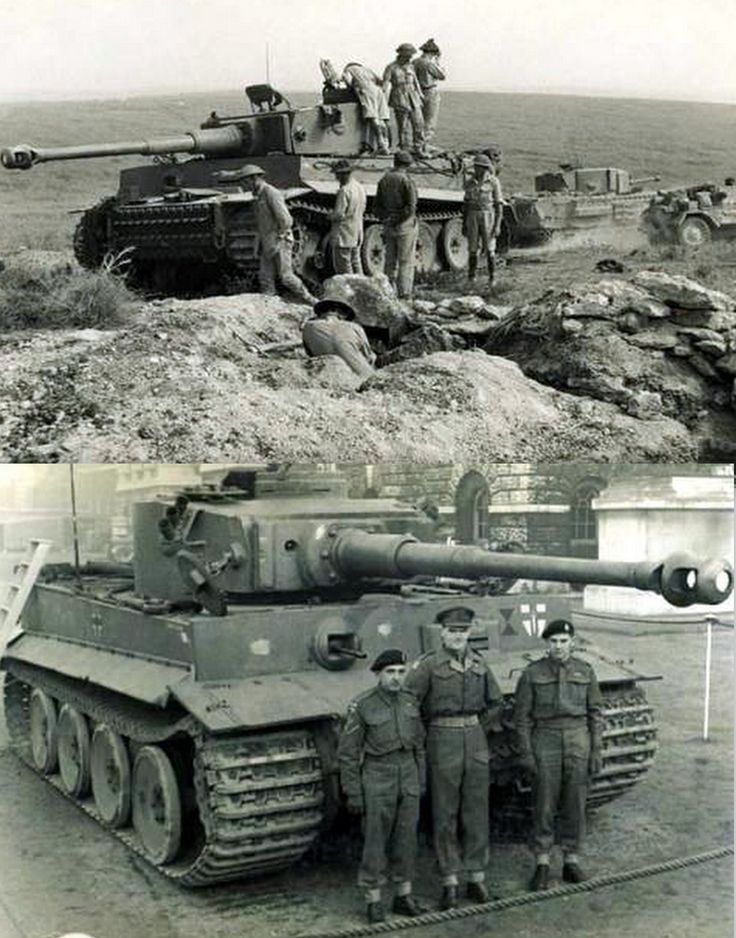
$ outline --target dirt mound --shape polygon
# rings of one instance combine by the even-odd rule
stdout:
[[[526,374],[550,386],[615,404],[623,412],[648,421],[670,416],[691,430],[705,451],[730,459],[736,452],[736,321],[735,302],[731,297],[686,278],[653,271],[642,271],[631,280],[607,280],[575,285],[517,309],[495,326],[485,347],[489,353],[506,355],[518,363]]]

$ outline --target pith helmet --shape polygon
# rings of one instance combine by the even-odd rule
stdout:
[[[394,154],[394,161],[395,165],[403,165],[407,166],[412,165],[413,161],[411,155],[407,151],[401,150],[397,150]]]
[[[475,615],[474,611],[468,607],[460,606],[456,606],[440,611],[436,616],[436,621],[446,628],[453,629],[470,629]]]
[[[490,170],[494,167],[491,160],[487,155],[483,154],[479,154],[475,156],[473,163],[474,166],[480,166]]]
[[[344,159],[340,159],[332,166],[332,170],[335,175],[352,172],[353,166],[348,160]]]
[[[402,43],[397,47],[396,52],[400,54],[402,53],[414,55],[418,50],[410,43]]]
[[[253,164],[246,164],[240,168],[232,171],[219,171],[216,175],[220,181],[230,181],[234,182],[261,175],[265,175],[265,170],[258,166]]]
[[[420,46],[420,49],[425,52],[437,54],[441,51],[433,38],[429,38],[425,43]]]
[[[405,653],[398,649],[386,649],[379,653],[370,668],[374,672],[378,673],[386,667],[405,664],[407,659]]]
[[[565,619],[556,619],[548,624],[542,633],[542,639],[548,639],[559,634],[565,634],[573,637],[575,633],[574,627],[570,621]]]
[[[337,281],[330,279],[325,282],[322,298],[315,303],[313,308],[315,313],[320,316],[333,309],[337,309],[346,314],[351,319],[355,319],[355,310],[352,304],[347,290]]]

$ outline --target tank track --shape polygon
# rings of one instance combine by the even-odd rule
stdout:
[[[657,727],[652,708],[647,702],[644,691],[639,687],[628,685],[621,687],[602,688],[604,703],[602,714],[603,721],[602,744],[603,765],[601,772],[592,779],[587,795],[587,808],[593,809],[623,794],[642,779],[652,764],[657,750]],[[526,838],[531,822],[531,787],[520,781],[517,767],[518,753],[512,731],[508,728],[492,746],[490,762],[491,783],[504,798],[503,802],[495,806],[492,792],[491,836],[495,841],[518,841]],[[502,718],[506,727],[510,726],[511,704]]]
[[[316,840],[323,822],[324,800],[321,765],[312,732],[302,729],[220,736],[209,736],[190,715],[174,717],[98,688],[82,687],[77,682],[43,670],[14,663],[5,678],[5,711],[12,745],[24,763],[102,825],[92,797],[76,799],[64,792],[58,775],[44,776],[36,769],[30,754],[28,707],[32,687],[40,687],[62,703],[71,703],[95,722],[102,722],[137,744],[165,743],[186,738],[193,748],[192,780],[202,832],[173,863],[155,866],[165,876],[185,886],[198,887],[274,872],[294,864]],[[108,829],[134,853],[151,863],[133,828]]]
[[[331,212],[332,207],[322,203],[308,199],[295,198],[288,201],[289,210],[296,209],[314,214],[328,219]],[[453,208],[442,210],[433,211],[417,209],[417,218],[422,221],[429,222],[443,222],[462,215],[462,205],[458,204]],[[381,222],[378,216],[367,210],[364,217],[366,222],[375,223]]]

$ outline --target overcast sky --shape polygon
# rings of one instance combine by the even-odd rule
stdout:
[[[265,80],[265,47],[269,43],[272,84],[285,90],[318,90],[321,84],[317,61],[326,56],[339,68],[354,59],[381,70],[391,59],[398,42],[420,43],[432,35],[441,47],[448,76],[447,89],[493,91],[541,91],[736,102],[736,0],[463,0],[226,0],[30,0],[2,0],[0,47],[0,98],[124,95],[128,93],[236,88]]]

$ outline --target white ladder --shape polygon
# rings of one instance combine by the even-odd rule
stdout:
[[[4,650],[7,643],[16,629],[26,603],[52,545],[52,541],[31,538],[26,559],[18,563],[13,571],[17,581],[9,583],[5,603],[0,607],[0,651]]]

